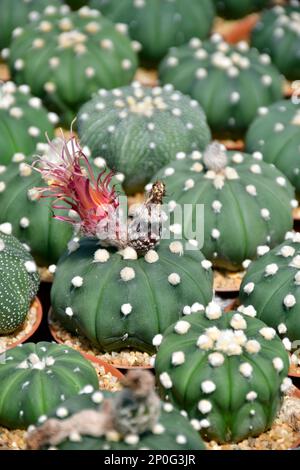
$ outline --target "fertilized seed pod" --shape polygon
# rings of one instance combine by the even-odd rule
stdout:
[[[262,52],[268,53],[279,70],[290,80],[297,80],[300,76],[300,59],[299,55],[300,41],[300,2],[293,0],[290,6],[277,6],[264,12],[252,33],[251,44]]]
[[[30,88],[26,85],[17,86],[12,81],[0,84],[0,146],[1,150],[0,157],[0,165],[6,165],[12,161],[19,162],[23,161],[25,155],[29,155],[34,152],[37,144],[45,140],[45,132],[51,139],[54,135],[54,126],[58,121],[58,116],[54,113],[47,113],[40,99],[30,94]]]
[[[246,137],[246,149],[250,152],[258,152],[262,153],[264,160],[269,163],[273,163],[277,168],[283,172],[295,188],[298,195],[300,194],[300,106],[290,101],[285,100],[276,103],[267,108],[263,107],[258,110],[258,116],[253,122],[248,131]]]
[[[173,404],[187,411],[190,419],[198,420],[202,437],[222,443],[227,442],[238,442],[250,436],[256,436],[270,428],[281,404],[282,392],[286,385],[286,377],[289,365],[288,356],[275,330],[266,326],[262,321],[242,315],[234,311],[222,315],[220,307],[213,302],[208,305],[205,313],[191,315],[185,318],[186,327],[183,331],[180,322],[170,327],[165,333],[157,354],[155,364],[156,374],[163,394],[168,396]]]
[[[187,45],[171,49],[169,53],[161,63],[159,73],[162,83],[172,83],[175,88],[197,100],[202,106],[207,116],[208,123],[214,133],[224,136],[227,132],[231,135],[240,135],[244,133],[256,115],[259,106],[267,106],[283,96],[282,86],[283,82],[279,72],[271,63],[270,57],[266,54],[259,54],[257,50],[248,46],[244,41],[233,46],[228,44],[218,34],[214,34],[211,39],[203,42],[194,38]]]
[[[300,314],[299,310],[300,300],[300,294],[299,290],[300,280],[300,239],[299,234],[290,232],[287,235],[285,242],[270,251],[266,250],[260,258],[251,264],[242,283],[240,291],[241,311],[245,313],[251,304],[254,307],[253,314],[271,327],[273,327],[284,340],[283,340],[288,350],[292,348],[291,342],[295,341],[298,348],[297,341],[300,337]]]
[[[101,87],[112,88],[130,83],[134,75],[137,65],[137,57],[129,38],[125,34],[120,32],[118,27],[102,16],[98,11],[84,7],[77,11],[64,15],[59,13],[44,15],[42,19],[24,27],[18,36],[14,38],[10,48],[9,63],[12,73],[18,83],[26,83],[30,85],[34,93],[39,96],[52,108],[56,109],[62,117],[64,122],[69,124],[74,118],[81,104],[88,100],[94,92]]]
[[[114,168],[125,175],[124,187],[127,193],[133,193],[141,189],[162,166],[175,159],[176,154],[204,148],[210,142],[210,133],[205,116],[200,106],[194,101],[177,91],[171,86],[151,88],[142,87],[137,81],[130,86],[117,89],[110,91],[100,90],[97,95],[80,110],[78,121],[79,133],[82,145],[86,145],[91,149],[92,157],[100,156],[105,158],[110,168]]]
[[[255,258],[257,247],[261,245],[275,246],[282,241],[287,230],[291,230],[293,225],[291,205],[298,205],[294,198],[294,191],[291,185],[279,170],[261,160],[261,156],[227,151],[224,146],[215,142],[208,146],[204,153],[194,152],[189,156],[175,160],[155,175],[155,179],[164,181],[168,189],[170,210],[176,215],[176,204],[182,208],[184,204],[192,204],[192,211],[185,221],[185,234],[192,221],[195,228],[196,217],[199,213],[197,205],[204,204],[204,244],[202,250],[205,256],[217,266],[233,270],[240,269],[245,260]]]
[[[90,5],[95,8],[99,9],[102,13],[113,21],[119,23],[125,23],[128,27],[129,34],[132,39],[137,40],[141,45],[141,57],[146,60],[152,62],[156,62],[163,58],[171,46],[178,46],[185,43],[191,38],[195,36],[203,39],[208,36],[212,27],[214,16],[214,8],[212,0],[189,0],[187,3],[180,0],[167,1],[163,0],[121,0],[91,0]]]
[[[98,387],[98,379],[94,367],[79,353],[67,347],[45,342],[36,343],[28,343],[9,350],[0,363],[0,424],[10,429],[22,429],[37,422],[43,422],[48,412],[61,403],[59,414],[63,417],[67,415],[63,402],[68,398],[82,392]]]
[[[215,6],[216,4],[217,11],[219,15],[225,18],[232,19],[236,19],[241,18],[251,13],[262,9],[270,4],[270,0],[214,0]]]
[[[0,319],[0,335],[12,333],[23,323],[29,311],[30,305],[38,290],[39,286],[39,277],[36,265],[32,257],[25,247],[14,237],[11,234],[12,228],[9,223],[2,223],[0,226]]]

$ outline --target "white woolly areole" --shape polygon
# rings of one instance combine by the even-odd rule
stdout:
[[[251,377],[253,371],[253,367],[249,363],[245,362],[246,363],[242,363],[239,367],[239,371],[244,377],[249,378]]]
[[[285,334],[287,331],[287,327],[284,323],[280,323],[277,328],[279,334]]]
[[[206,428],[210,427],[210,421],[206,419],[202,419],[201,421],[200,419],[200,426],[201,430],[202,428],[206,429]]]
[[[132,312],[132,305],[129,303],[125,303],[127,304],[122,304],[121,309],[121,313],[122,311],[123,315],[127,316],[128,315]]]
[[[259,330],[260,335],[264,337],[264,339],[269,340],[273,340],[276,335],[276,330],[270,327],[264,327]]]
[[[295,268],[300,269],[300,255],[296,255],[292,260],[290,264],[289,265],[290,267],[294,267]]]
[[[271,276],[275,275],[278,271],[278,265],[275,263],[271,263],[265,267],[265,276]]]
[[[257,254],[259,257],[263,256],[270,251],[270,247],[266,245],[261,245],[263,246],[258,246],[257,249]]]
[[[243,330],[247,328],[247,323],[244,317],[241,315],[237,313],[235,314],[234,314],[230,322],[231,327],[236,330]]]
[[[202,391],[206,394],[210,394],[212,393],[216,390],[216,386],[214,382],[210,380],[206,380],[201,383],[201,387]]]
[[[165,389],[171,389],[173,385],[172,381],[168,373],[166,372],[164,372],[160,374],[159,379],[162,385]]]
[[[119,252],[125,261],[126,260],[136,260],[138,257],[137,253],[135,249],[131,247],[126,247],[125,249]]]
[[[135,272],[133,268],[129,267],[124,267],[120,272],[120,276],[123,281],[127,282],[134,279],[135,277]]]
[[[24,263],[25,268],[28,273],[33,273],[37,271],[37,267],[35,262],[30,260]]]
[[[261,347],[260,343],[256,340],[250,340],[246,342],[245,349],[251,354],[255,354],[259,352],[261,348]]]
[[[222,354],[218,352],[214,352],[210,354],[209,353],[208,360],[210,365],[214,367],[218,367],[222,365],[223,365],[225,359],[224,358],[223,354]]]
[[[78,287],[77,288],[82,286],[83,284],[83,278],[80,276],[76,276],[72,278],[71,282],[74,287]]]
[[[296,299],[294,295],[290,294],[289,294],[285,296],[283,300],[283,305],[284,303],[285,307],[290,308],[294,307],[296,304]]]
[[[212,301],[213,302],[210,302],[206,308],[205,313],[206,317],[210,320],[215,320],[221,317],[222,315],[222,311],[220,305],[219,306],[216,302]]]
[[[159,260],[159,256],[157,252],[154,250],[150,250],[145,254],[144,258],[147,263],[151,264],[155,263]]]
[[[255,287],[255,284],[252,282],[247,283],[243,288],[243,290],[246,294],[250,295],[253,291]]]
[[[183,351],[175,351],[177,352],[173,352],[172,355],[171,361],[172,365],[176,366],[181,365],[185,362],[185,355]]]
[[[287,378],[284,378],[280,388],[283,393],[287,393],[293,386],[293,383],[291,379],[286,377]]]
[[[187,333],[191,327],[190,323],[186,321],[182,320],[181,320],[177,322],[174,327],[174,331],[178,334],[183,335]]]
[[[65,310],[66,315],[70,317],[72,317],[74,315],[73,311],[71,307],[67,307]]]
[[[94,254],[94,261],[97,262],[104,263],[108,261],[110,257],[108,250],[104,249],[98,249]]]
[[[158,334],[153,337],[152,342],[153,346],[158,347],[161,345],[163,339],[163,335],[162,334]]]
[[[203,260],[201,263],[201,264],[203,268],[203,269],[208,270],[212,268],[212,263],[208,260]]]
[[[300,271],[299,271],[295,274],[294,279],[294,281],[296,285],[300,285]]]
[[[0,232],[1,232],[7,235],[11,235],[12,233],[12,225],[9,223],[2,223],[4,224],[0,224]]]
[[[294,248],[291,246],[286,245],[282,247],[281,247],[280,251],[280,255],[287,258],[287,257],[294,256],[295,252],[295,248]]]
[[[246,398],[247,401],[254,401],[257,397],[257,393],[255,391],[251,391],[247,393]]]
[[[212,405],[210,401],[208,400],[203,399],[198,402],[198,408],[199,410],[202,414],[206,414],[210,413],[212,409]]]
[[[286,338],[283,338],[282,342],[284,346],[287,351],[291,351],[292,347],[291,340],[290,342],[289,338],[285,337]]]
[[[171,273],[168,277],[168,281],[171,285],[176,286],[176,285],[180,284],[181,280],[180,275],[176,273]]]
[[[283,370],[284,366],[283,360],[279,357],[275,357],[272,361],[272,363],[276,371],[281,372]]]
[[[225,147],[217,142],[216,141],[208,145],[203,155],[203,161],[207,169],[212,171],[219,172],[227,166],[228,161]]]
[[[196,343],[199,348],[203,350],[210,350],[213,348],[214,344],[214,342],[212,338],[205,334],[203,334],[199,336]]]
[[[183,255],[184,251],[184,249],[182,243],[178,241],[174,241],[170,243],[169,248],[172,253],[180,255],[180,256]]]

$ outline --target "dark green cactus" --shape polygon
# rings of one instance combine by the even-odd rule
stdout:
[[[30,85],[34,93],[42,98],[51,107],[59,111],[62,116],[62,120],[68,123],[74,118],[80,105],[89,99],[93,93],[101,87],[112,88],[128,84],[133,78],[137,64],[136,54],[130,41],[120,26],[114,25],[97,11],[85,7],[77,11],[65,15],[59,14],[45,15],[41,21],[37,21],[23,28],[14,39],[10,47],[9,62],[12,73],[18,83],[26,83]]]
[[[11,234],[12,226],[8,223],[4,223],[0,225],[0,335],[11,333],[21,326],[27,315],[32,301],[37,293],[39,285],[39,277],[35,263],[32,257],[24,246],[14,237]]]
[[[300,163],[299,159],[300,153],[300,105],[286,100],[275,103],[267,108],[263,107],[258,110],[259,116],[254,120],[247,133],[246,138],[246,147],[247,151],[252,152],[256,151],[261,152],[265,161],[273,164],[284,173],[296,189],[297,193],[300,194]]]
[[[258,251],[261,257],[251,264],[242,283],[240,293],[241,311],[249,310],[249,304],[253,316],[255,316],[263,321],[268,325],[276,329],[279,334],[283,337],[287,349],[291,349],[290,341],[296,341],[300,339],[300,317],[299,313],[300,295],[299,287],[300,281],[300,238],[298,233],[288,233],[284,242],[270,251],[267,246],[261,246]]]
[[[264,12],[252,33],[251,44],[262,52],[268,53],[271,57],[273,62],[282,73],[290,80],[297,80],[300,76],[300,58],[299,54],[300,44],[300,4],[297,0],[292,4],[295,6],[277,6],[270,10]]]
[[[94,367],[79,353],[70,348],[52,343],[42,342],[36,344],[28,343],[9,350],[0,362],[0,424],[10,429],[22,429],[38,421],[43,422],[47,413],[66,399],[83,391],[98,388],[98,378]],[[65,409],[62,404],[61,410]]]
[[[223,17],[230,19],[236,19],[241,18],[251,13],[256,11],[261,10],[269,5],[271,0],[214,0],[217,10],[218,14]]]
[[[28,85],[22,85],[18,87],[12,82],[7,82],[0,85],[0,146],[1,150],[0,159],[0,165],[6,165],[12,160],[17,162],[22,160],[24,156],[32,154],[35,150],[37,143],[45,141],[45,132],[51,139],[54,134],[54,129],[53,125],[58,122],[58,116],[54,113],[47,113],[46,109],[43,107],[40,99],[32,96]]]
[[[175,88],[199,101],[207,115],[208,123],[213,131],[217,134],[225,135],[227,133],[238,135],[244,133],[247,128],[254,118],[259,107],[268,105],[278,100],[283,96],[282,85],[282,79],[278,71],[270,62],[270,57],[266,54],[261,55],[253,48],[249,48],[245,41],[233,46],[228,44],[218,35],[213,35],[210,41],[201,42],[199,39],[193,38],[188,45],[172,49],[160,65],[160,78],[163,83],[172,83]]]
[[[194,36],[204,39],[208,36],[212,27],[214,16],[214,8],[212,0],[189,0],[185,2],[181,0],[100,0],[90,0],[90,6],[97,8],[106,16],[115,22],[120,22],[128,25],[130,35],[133,39],[138,41],[142,45],[141,54],[142,58],[148,61],[154,62],[158,61],[164,57],[170,47],[174,46],[178,46],[185,43]]]
[[[145,256],[138,257],[135,249],[129,248],[118,252],[114,249],[100,247],[98,239],[82,239],[77,245],[77,250],[62,257],[58,264],[51,293],[52,304],[54,317],[69,331],[83,335],[102,351],[117,351],[129,347],[152,353],[155,349],[152,343],[153,337],[162,332],[185,313],[187,304],[196,311],[212,299],[212,274],[210,265],[199,251],[186,249],[185,244],[177,241],[171,242],[164,239],[157,249],[148,251]]]
[[[275,330],[266,326],[262,321],[242,315],[234,311],[223,315],[219,306],[212,302],[206,309],[205,313],[191,315],[171,326],[165,333],[155,361],[156,372],[163,394],[168,396],[173,404],[187,411],[189,417],[198,420],[202,436],[207,439],[221,442],[236,442],[251,436],[256,436],[270,428],[281,404],[282,393],[290,384],[290,380],[285,378],[289,367],[289,358]]]
[[[261,160],[261,155],[250,155],[237,152],[226,151],[224,147],[217,143],[212,143],[203,154],[197,152],[173,162],[155,175],[155,179],[160,179],[165,181],[169,196],[169,206],[172,211],[176,210],[176,205],[193,204],[193,226],[195,226],[198,204],[204,204],[204,245],[201,249],[207,258],[213,261],[215,265],[232,269],[239,269],[245,260],[244,267],[249,259],[256,257],[256,250],[258,245],[267,244],[273,247],[282,241],[286,232],[291,229],[293,225],[291,205],[296,206],[297,202],[294,198],[294,189],[279,170]],[[185,233],[190,224],[190,217],[184,220]]]
[[[82,144],[88,146],[91,150],[93,158],[100,155],[106,159],[109,166],[125,174],[124,188],[129,194],[141,189],[162,166],[174,159],[179,152],[189,152],[195,149],[204,149],[210,139],[210,132],[207,125],[205,116],[200,106],[189,98],[174,90],[172,86],[158,87],[153,89],[143,87],[137,82],[130,86],[111,91],[101,90],[92,100],[82,107],[78,119],[79,134]]]

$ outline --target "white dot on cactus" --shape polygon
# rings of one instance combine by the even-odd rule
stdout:
[[[20,119],[24,114],[22,109],[17,107],[14,107],[9,110],[9,114],[13,117],[17,119]]]
[[[183,351],[176,351],[172,353],[172,357],[171,360],[172,365],[176,366],[181,365],[185,362],[185,355]]]
[[[37,267],[35,262],[30,260],[24,263],[25,268],[28,273],[33,273],[37,271]]]
[[[264,86],[270,86],[272,83],[272,77],[269,75],[264,75],[261,77],[261,81]]]
[[[171,167],[167,167],[169,168],[166,168],[164,172],[164,176],[170,176],[174,174],[175,173],[175,169]]]
[[[187,439],[184,435],[180,434],[176,436],[176,443],[180,445],[183,445],[187,443]]]
[[[219,305],[215,302],[211,301],[206,308],[205,313],[206,317],[210,320],[214,320],[220,318],[222,315],[222,311],[220,305]]]
[[[97,167],[98,168],[102,168],[106,167],[106,160],[104,158],[100,157],[96,157],[93,161],[93,162]]]
[[[283,187],[284,186],[286,185],[286,179],[283,177],[277,177],[276,180],[277,184]]]
[[[6,172],[7,168],[6,166],[2,165],[0,165],[0,174],[2,174]]]
[[[132,311],[132,305],[130,303],[126,303],[121,306],[121,311],[125,316],[129,315]]]
[[[257,397],[257,393],[255,391],[252,391],[248,392],[246,396],[246,400],[252,402],[250,401],[254,401]]]
[[[212,409],[212,405],[210,401],[208,400],[203,399],[198,402],[198,408],[199,410],[202,414],[206,414],[210,413]]]
[[[30,126],[28,130],[29,135],[33,137],[35,137],[39,136],[40,132],[40,131],[37,127],[33,126]]]
[[[153,346],[158,347],[161,345],[163,339],[163,335],[161,334],[157,334],[157,336],[156,334],[152,340],[152,342]]]
[[[92,67],[87,67],[85,70],[85,74],[87,78],[91,78],[95,76],[95,69]]]
[[[182,160],[186,158],[186,153],[184,152],[178,152],[176,155],[176,159],[178,160]]]
[[[285,306],[285,307],[290,308],[294,307],[294,306],[296,303],[296,299],[294,295],[290,294],[289,294],[285,296],[283,302]]]
[[[201,79],[199,80],[206,78],[207,76],[207,71],[206,69],[202,67],[203,68],[198,68],[196,71],[196,78]]]
[[[0,241],[0,253],[2,250],[3,252],[5,248],[5,244],[1,238]]]
[[[240,94],[237,92],[235,91],[231,93],[230,98],[230,102],[233,104],[238,103],[240,100]]]
[[[243,288],[243,290],[246,294],[250,295],[253,291],[255,287],[255,284],[252,282],[247,283]]]
[[[191,421],[190,419],[190,423],[194,430],[196,431],[200,431],[201,428],[200,421],[196,419],[192,419]]]
[[[104,39],[102,40],[101,40],[100,44],[102,48],[108,50],[112,50],[114,46],[113,42],[109,39]]]
[[[212,349],[213,345],[214,345],[213,341],[211,337],[205,334],[203,334],[198,337],[197,342],[196,344],[199,349],[204,350],[208,350]]]
[[[239,367],[239,372],[246,378],[250,378],[252,374],[253,370],[253,367],[249,363],[245,362],[246,363],[242,363]]]
[[[39,424],[43,424],[47,419],[47,416],[45,415],[41,415],[40,417],[39,415],[38,422]]]
[[[72,317],[74,315],[73,311],[71,307],[67,307],[65,310],[66,315],[70,317]]]
[[[272,363],[276,371],[281,372],[283,370],[284,366],[283,360],[279,357],[275,357],[272,361]]]
[[[93,402],[94,403],[98,404],[102,402],[103,400],[103,394],[99,391],[95,391],[97,392],[94,392],[92,396],[91,397],[91,398]]]
[[[287,327],[284,323],[280,323],[277,328],[279,334],[285,334],[287,331]]]
[[[206,380],[201,383],[201,388],[203,392],[203,393],[207,394],[211,394],[212,393],[216,390],[216,386],[214,382],[210,380]]]
[[[247,328],[247,323],[244,317],[241,315],[237,313],[235,314],[234,314],[230,322],[231,327],[236,330],[243,330]]]
[[[275,275],[278,271],[279,268],[277,264],[275,263],[270,263],[272,264],[268,264],[265,268],[265,270],[264,272],[266,277]]]
[[[286,337],[287,338],[283,338],[282,342],[284,346],[287,351],[291,351],[292,347],[291,341]]]
[[[107,130],[108,130],[109,133],[114,133],[116,128],[114,128],[116,127],[112,125],[110,126],[109,126]]]
[[[133,280],[135,277],[135,272],[133,268],[129,267],[124,267],[120,272],[120,276],[123,281],[127,282]]]
[[[136,445],[139,441],[139,436],[135,434],[131,434],[127,435],[124,439],[124,442],[129,445]]]
[[[266,245],[262,245],[257,247],[257,254],[259,257],[263,256],[270,251],[270,247]]]
[[[174,409],[173,405],[170,403],[164,403],[163,406],[164,411],[168,413],[171,413]]]
[[[195,185],[195,183],[193,179],[187,179],[184,184],[184,189],[187,190],[192,189]]]
[[[83,284],[83,278],[80,276],[76,276],[72,278],[71,282],[74,287],[78,288],[82,286]]]
[[[274,131],[277,133],[282,132],[284,130],[285,126],[281,123],[276,123],[274,126]]]
[[[260,213],[263,219],[266,220],[270,220],[270,211],[268,209],[264,208],[262,209],[261,209]]]
[[[181,280],[180,275],[177,273],[171,273],[168,277],[168,281],[171,285],[176,286],[180,284]]]
[[[250,305],[246,307],[242,305],[239,308],[238,306],[238,311],[247,316],[251,317],[255,317],[257,315],[257,311],[255,309],[252,305]]]
[[[192,313],[191,308],[190,306],[184,306],[183,309],[183,315],[190,315]]]
[[[284,378],[280,388],[282,389],[280,390],[284,393],[288,392],[292,387],[293,385],[293,383],[291,379],[286,377],[287,378]]]
[[[144,257],[145,261],[150,264],[156,263],[159,259],[159,257],[158,253],[154,250],[149,250]]]
[[[201,421],[200,419],[200,429],[203,429],[201,428],[205,429],[210,427],[210,421],[206,419],[202,419]]]
[[[298,207],[299,205],[299,204],[298,200],[294,199],[293,198],[290,202],[291,207],[294,209]],[[299,174],[299,170],[297,168],[297,174],[296,172],[297,176]]]
[[[94,261],[97,262],[104,263],[108,261],[110,257],[108,250],[104,249],[98,249],[94,254]]]
[[[44,84],[44,88],[47,93],[54,93],[56,91],[56,87],[55,83],[51,82],[47,82]]]
[[[246,190],[251,196],[255,196],[257,195],[257,191],[255,186],[253,185],[248,185],[246,186]]]
[[[184,249],[182,243],[178,241],[174,241],[170,243],[169,248],[172,254],[173,253],[182,256],[184,252]]]
[[[256,164],[252,164],[254,165],[251,165],[250,170],[252,173],[257,174],[261,174],[261,169],[260,165]]]
[[[0,193],[4,192],[6,188],[6,184],[5,183],[1,181],[0,184]]]
[[[193,164],[191,168],[191,171],[198,173],[201,173],[203,170],[203,165],[201,163],[197,162]]]
[[[261,348],[261,347],[260,343],[256,340],[250,340],[246,343],[245,347],[248,353],[249,352],[251,354],[255,354],[259,352]]]
[[[69,241],[67,245],[68,250],[69,254],[76,251],[80,246],[79,242],[77,240],[73,239],[74,240]]]
[[[67,408],[63,407],[59,407],[56,411],[56,416],[60,418],[64,418],[68,416],[68,412]]]
[[[2,59],[6,60],[7,59],[8,59],[10,54],[10,50],[8,48],[4,48],[3,50],[2,48],[1,55]]]
[[[295,253],[295,248],[291,247],[293,246],[284,245],[280,250],[279,254],[286,258],[287,257],[293,256]]]
[[[213,367],[218,367],[222,365],[223,365],[225,359],[224,358],[223,354],[222,354],[219,352],[214,352],[210,354],[209,353],[208,360],[209,364]]]
[[[206,310],[205,309],[203,305],[198,302],[194,302],[196,303],[193,303],[191,307],[191,311],[192,313],[196,313],[202,311]]]
[[[164,372],[160,374],[159,379],[162,385],[165,389],[169,389],[172,388],[173,384],[171,379],[168,373],[166,372]]]
[[[202,267],[206,270],[210,270],[212,267],[212,263],[208,260],[203,260],[201,263]]]
[[[211,233],[212,238],[216,240],[220,238],[220,231],[218,229],[214,228]]]
[[[298,256],[295,256],[289,264],[290,267],[294,267],[298,269],[300,268],[300,255],[296,255]]]
[[[154,142],[150,142],[149,144],[149,148],[153,150],[154,149],[156,148],[156,143]]]
[[[165,427],[160,423],[156,423],[152,428],[152,432],[153,434],[158,435],[163,434],[165,431]]]
[[[174,331],[178,334],[183,335],[187,333],[191,327],[190,323],[184,320],[180,320],[175,324],[174,329]]]
[[[23,69],[25,64],[23,59],[17,59],[14,63],[14,68],[17,70],[21,70]]]
[[[212,208],[215,214],[216,212],[216,214],[220,213],[220,212],[222,208],[222,203],[220,201],[216,200],[212,202]]]

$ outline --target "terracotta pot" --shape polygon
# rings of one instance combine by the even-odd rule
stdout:
[[[225,22],[223,27],[220,27],[219,31],[227,42],[233,44],[237,43],[241,41],[250,41],[251,33],[259,19],[260,15],[256,13],[252,13],[254,14],[249,15],[243,19],[231,22]]]
[[[296,368],[292,365],[291,364],[289,371],[288,376],[289,374],[289,377],[297,378],[300,379],[300,367]],[[300,390],[299,389],[299,394],[300,394]],[[300,399],[300,395],[299,396]]]
[[[237,307],[239,302],[238,303],[238,298],[234,298],[234,300],[233,298],[231,302],[224,310],[224,312],[229,312],[233,310],[236,310]]]
[[[221,139],[220,141],[224,146],[225,144],[226,149],[230,151],[243,151],[245,147],[245,144],[243,140],[237,140]]]
[[[144,86],[149,87],[153,87],[157,86],[159,82],[158,77],[158,72],[156,69],[152,69],[138,68],[134,79],[138,81]]]
[[[242,279],[244,272],[233,272],[222,270],[214,269],[214,289],[217,294],[235,294],[239,292]]]

